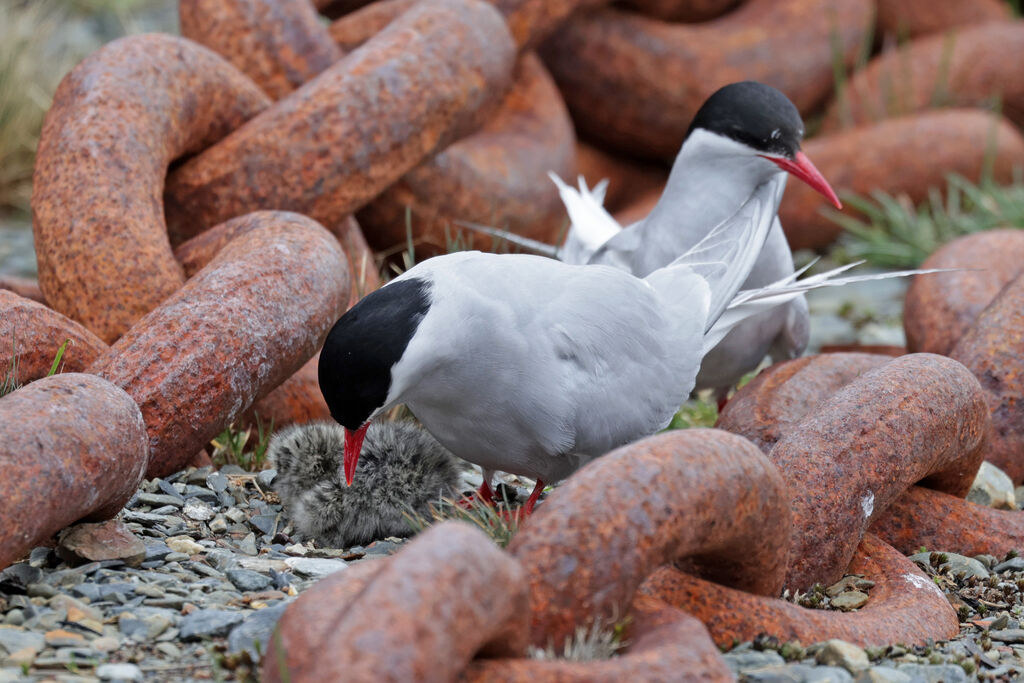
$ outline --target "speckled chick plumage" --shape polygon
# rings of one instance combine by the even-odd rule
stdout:
[[[351,486],[347,486],[340,475],[344,444],[344,429],[335,423],[314,423],[292,426],[275,434],[268,447],[268,456],[279,472],[274,484],[288,515],[298,531],[322,546],[340,548],[363,544],[389,536],[408,536],[414,532],[404,514],[412,511],[429,519],[429,507],[443,497],[455,497],[459,479],[459,461],[427,432],[410,422],[379,421],[372,424],[367,433],[358,466],[358,475]]]

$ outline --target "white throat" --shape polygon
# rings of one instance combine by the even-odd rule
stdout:
[[[661,198],[649,215],[634,228],[640,230],[647,255],[644,272],[633,272],[641,277],[653,270],[666,265],[695,244],[713,227],[733,214],[751,195],[758,186],[774,178],[784,185],[787,174],[770,161],[761,157],[751,148],[729,138],[697,128],[686,140],[677,156]]]

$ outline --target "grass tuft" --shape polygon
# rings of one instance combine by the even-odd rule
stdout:
[[[503,548],[507,546],[517,531],[521,522],[517,510],[512,510],[506,501],[493,506],[474,497],[462,503],[446,498],[440,499],[437,505],[430,505],[430,515],[428,519],[413,510],[405,511],[405,516],[416,534],[437,523],[449,520],[463,521],[475,526],[491,537],[498,546]]]
[[[612,620],[611,628],[607,626],[607,621],[598,619],[589,626],[578,626],[575,631],[565,642],[560,653],[550,644],[542,649],[532,645],[528,650],[528,656],[533,659],[544,660],[562,660],[582,662],[607,660],[613,657],[628,644],[623,638],[624,631],[629,622],[628,618],[620,621]]]
[[[870,197],[845,195],[842,200],[862,214],[864,218],[854,218],[829,209],[827,216],[845,230],[834,256],[840,262],[864,259],[880,267],[915,268],[940,246],[960,236],[1000,227],[1024,227],[1024,175],[1019,168],[1011,185],[1000,186],[988,181],[975,184],[958,175],[949,175],[945,194],[933,187],[927,200],[916,206],[905,196],[893,196],[881,191],[874,191]]]
[[[252,431],[252,426],[243,429],[237,427],[234,423],[230,425],[210,442],[214,447],[214,452],[211,459],[215,465],[219,467],[229,464],[234,464],[249,472],[256,472],[264,469],[266,462],[266,452],[273,429],[273,419],[267,427],[257,415],[256,422],[256,441],[251,449],[247,449]]]
[[[691,399],[684,403],[673,417],[671,421],[664,431],[704,427],[713,427],[718,417],[717,406],[712,399],[705,397],[700,397],[695,399]]]

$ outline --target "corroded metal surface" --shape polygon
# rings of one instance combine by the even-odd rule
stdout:
[[[330,36],[340,48],[346,51],[350,51],[361,45],[373,35],[382,30],[403,12],[420,0],[378,0],[356,11],[346,15],[333,22],[328,29]]]
[[[496,6],[503,15],[520,50],[532,49],[543,41],[575,12],[581,9],[607,4],[610,0],[488,0]]]
[[[335,238],[309,218],[284,212],[268,213],[265,226],[235,238],[189,281],[131,329],[90,369],[125,389],[138,402],[145,417],[150,440],[149,477],[164,476],[180,469],[195,452],[254,402],[290,376],[315,353],[348,301],[348,275],[344,256]]]
[[[966,2],[959,0],[876,0],[878,29],[883,34],[890,34],[899,38],[914,37],[935,33],[979,23],[1007,20],[1011,18],[1011,9],[1009,4],[994,0],[973,0]]]
[[[941,492],[915,486],[902,495],[871,527],[872,532],[902,552],[909,554],[916,553],[923,547],[940,551],[954,552],[969,556],[987,553],[1001,558],[1007,553],[1024,548],[1024,513],[990,508]]]
[[[1014,167],[1024,164],[1024,138],[1007,120],[979,110],[955,109],[916,114],[815,138],[804,143],[803,149],[841,197],[845,190],[864,195],[878,188],[893,195],[905,195],[915,203],[928,199],[929,189],[946,187],[946,178],[952,172],[976,182],[990,163],[993,177],[998,183],[1012,180]],[[833,241],[841,231],[841,227],[821,213],[828,203],[806,183],[789,183],[780,206],[779,216],[792,249],[821,247]],[[849,203],[843,213],[858,215]]]
[[[182,165],[167,179],[167,221],[183,239],[236,215],[261,208],[295,210],[328,224],[336,224],[423,160],[477,126],[477,110],[504,92],[510,82],[515,49],[501,16],[481,0],[423,0],[363,46],[217,144]]]
[[[290,377],[265,396],[255,402],[242,418],[243,424],[256,425],[261,422],[266,429],[272,426],[276,429],[292,424],[302,424],[317,421],[331,421],[333,418],[320,390],[318,380],[319,352]]]
[[[1016,228],[987,231],[965,236],[950,242],[938,249],[922,264],[920,268],[961,268],[965,270],[945,274],[940,277],[918,276],[914,278],[906,294],[904,310],[904,326],[909,350],[948,355],[958,341],[1005,286],[1024,270],[1024,232]]]
[[[1000,468],[1017,483],[1024,481],[1024,365],[1024,276],[1017,276],[978,317],[973,327],[964,334],[950,353],[951,357],[964,364],[977,378],[983,388],[987,404],[991,410],[992,434],[984,458]]]
[[[146,427],[136,402],[121,389],[94,375],[67,373],[39,380],[0,399],[0,527],[0,568],[5,567],[67,525],[82,518],[101,519],[114,515],[135,492],[147,465]]]
[[[920,38],[883,53],[847,80],[845,97],[830,104],[824,123],[825,131],[844,125],[863,124],[939,106],[990,106],[999,99],[1001,112],[1020,126],[1024,121],[1024,73],[1017,66],[1024,61],[1024,23],[1015,22],[994,22],[961,28],[951,35],[937,34]]]
[[[834,87],[833,54],[837,45],[845,63],[852,63],[862,43],[873,5],[869,0],[833,0],[827,13],[820,10],[819,0],[751,0],[721,19],[694,25],[668,23],[616,9],[600,9],[575,15],[544,47],[542,54],[565,98],[580,133],[630,154],[671,160],[678,151],[694,113],[711,93],[723,85],[740,80],[757,80],[779,88],[805,114],[818,106]],[[765,55],[786,54],[786,59],[765,59]]]
[[[899,38],[914,37],[943,31],[978,23],[1011,19],[1011,9],[1009,4],[995,0],[972,0],[968,3],[961,0],[876,0],[878,29],[883,34],[890,34]]]
[[[111,42],[86,59],[62,80],[44,124],[36,161],[32,202],[35,242],[41,288],[52,308],[80,322],[109,344],[135,322],[181,286],[185,279],[168,243],[160,197],[169,163],[180,156],[202,150],[266,107],[270,100],[254,83],[217,55],[187,40],[166,35],[155,34],[130,37]]]
[[[666,21],[687,22],[701,22],[716,18],[740,4],[740,0],[626,0],[622,4],[645,15]]]
[[[94,362],[108,347],[105,343],[78,323],[52,310],[41,304],[5,290],[0,290],[0,383],[10,375],[16,364],[15,379],[24,384],[45,376],[49,370],[61,345],[68,341],[68,345],[62,357],[63,370],[67,372],[81,372]]]
[[[0,290],[4,290],[12,292],[17,295],[42,304],[47,304],[46,300],[39,286],[38,281],[33,279],[10,275],[0,275]]]
[[[872,354],[852,353],[840,353],[809,356],[771,365],[735,393],[721,412],[715,427],[744,436],[767,454],[777,442],[819,404],[838,390],[866,372],[879,367],[890,361],[890,357]]]
[[[920,644],[954,637],[959,631],[957,615],[941,591],[912,561],[871,534],[866,534],[846,571],[864,576],[875,582],[867,604],[855,612],[848,613],[804,608],[787,601],[744,593],[702,580],[669,567],[659,570],[641,588],[642,593],[657,597],[701,619],[719,646],[729,646],[736,642],[750,640],[763,633],[778,637],[782,641],[795,640],[810,643],[836,638],[862,646],[885,646],[893,643]]]
[[[343,54],[320,21],[314,8],[308,0],[180,0],[179,15],[182,35],[215,51],[248,76],[274,99],[279,99],[326,69],[341,58]]]
[[[609,659],[590,661],[515,659],[477,659],[470,664],[460,680],[468,682],[519,683],[557,682],[562,683],[617,683],[628,680],[647,681],[734,681],[735,677],[725,663],[701,622],[657,599],[646,596],[637,596],[630,607],[629,623],[623,639],[630,644],[626,650]]]
[[[987,406],[981,386],[965,367],[946,357],[929,354],[909,354],[868,371],[820,403],[805,419],[781,436],[768,455],[786,480],[792,500],[793,532],[786,583],[788,588],[802,590],[817,582],[829,584],[841,578],[863,533],[887,507],[915,482],[956,495],[966,495],[981,462],[990,425]]]
[[[554,492],[524,524],[508,547],[528,572],[532,615],[531,642],[543,647],[552,639],[556,647],[580,624],[626,612],[636,588],[657,566],[676,559],[695,557],[697,570],[721,583],[760,594],[777,594],[781,588],[790,527],[788,494],[780,476],[764,455],[745,439],[718,430],[696,429],[660,434],[618,449],[588,464]],[[679,485],[699,480],[700,486]]]
[[[566,223],[565,207],[546,172],[553,171],[568,180],[576,176],[574,128],[557,89],[537,56],[529,52],[518,61],[515,84],[493,117],[479,131],[451,145],[428,162],[409,172],[357,214],[371,245],[379,250],[401,247],[407,240],[407,207],[416,244],[417,257],[449,252],[449,240],[467,231],[453,223],[456,219],[498,226],[546,243],[556,242]],[[489,251],[491,239],[471,232],[474,247]]]
[[[294,602],[283,615],[262,668],[264,680],[301,682],[353,680],[396,681],[453,681],[481,649],[491,656],[513,656],[525,654],[527,627],[527,584],[522,566],[494,545],[491,539],[469,524],[448,521],[428,529],[393,556],[355,577],[359,584],[348,585],[348,574],[362,565],[337,573],[319,583]]]

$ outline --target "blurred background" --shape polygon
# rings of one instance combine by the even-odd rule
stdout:
[[[868,14],[843,1],[703,0],[683,3],[673,0],[629,0],[576,17],[539,51],[564,96],[579,138],[577,165],[592,183],[611,174],[608,208],[625,221],[643,214],[658,193],[693,108],[706,94],[696,85],[686,92],[677,82],[702,79],[701,69],[726,71],[732,80],[755,78],[780,86],[799,106],[808,125],[808,152],[851,207],[843,214],[828,210],[791,183],[780,215],[800,260],[807,261],[815,251],[838,263],[861,257],[880,267],[913,267],[941,244],[959,235],[1000,226],[1024,227],[1024,146],[1017,127],[1022,121],[1024,37],[1018,0],[922,1],[875,0]],[[29,202],[35,145],[55,88],[66,72],[100,45],[127,34],[150,31],[179,32],[176,0],[0,0],[0,275],[35,275]],[[825,52],[802,45],[813,15],[831,25]],[[988,127],[992,145],[978,143],[977,121],[964,122],[963,107],[995,112]],[[339,16],[367,2],[316,2],[330,16]],[[905,119],[926,109],[954,109],[961,113],[946,119]],[[874,313],[847,309],[847,325],[863,325]],[[878,132],[842,138],[846,131],[889,123]],[[905,159],[920,155],[917,175]],[[610,106],[590,106],[604,92]],[[804,8],[804,17],[795,16],[791,6]],[[816,59],[816,70],[798,62]],[[659,130],[662,120],[670,120],[669,130]],[[1008,130],[1017,137],[1004,143]],[[881,315],[899,315],[898,308]]]

